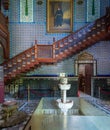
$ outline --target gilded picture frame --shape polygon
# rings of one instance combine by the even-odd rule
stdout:
[[[73,0],[47,0],[47,32],[50,33],[68,33],[72,32],[73,24]]]

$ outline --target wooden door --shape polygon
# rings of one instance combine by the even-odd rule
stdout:
[[[86,85],[85,92],[90,95],[91,95],[91,78],[93,75],[93,64],[85,64],[85,79]]]
[[[91,78],[93,75],[93,64],[89,63],[88,64],[84,63],[86,64],[79,64],[79,90],[83,91],[83,92],[88,94],[91,95]]]

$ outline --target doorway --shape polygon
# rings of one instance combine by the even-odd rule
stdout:
[[[78,81],[79,90],[87,94],[91,95],[91,78],[96,75],[96,60],[94,60],[93,56],[90,54],[86,52],[81,53],[83,54],[78,55],[78,57],[76,61],[75,62],[75,73],[79,80]]]
[[[87,63],[89,64],[83,63],[84,64],[80,63],[79,66],[79,90],[83,91],[83,92],[88,94],[91,95],[91,78],[93,75],[93,64],[91,63]]]

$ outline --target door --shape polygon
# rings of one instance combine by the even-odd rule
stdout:
[[[86,86],[85,90],[87,94],[91,95],[91,78],[93,75],[93,64],[85,64],[85,78]]]
[[[79,90],[83,91],[83,92],[88,94],[91,95],[91,78],[93,75],[93,64],[91,63],[82,63],[84,64],[80,63],[79,66],[79,72],[78,70],[79,74]]]

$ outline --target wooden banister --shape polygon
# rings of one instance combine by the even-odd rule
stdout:
[[[9,61],[5,62],[4,62],[5,80],[10,79],[10,77],[16,77],[16,75],[18,75],[22,73],[24,73],[36,67],[36,66],[40,66],[43,62],[43,64],[48,64],[58,62],[58,61],[68,57],[81,51],[101,40],[103,40],[108,34],[109,33],[110,35],[109,27],[107,32],[106,30],[106,17],[108,17],[109,16],[104,16],[92,23],[88,24],[75,32],[74,32],[67,36],[55,42],[51,45],[47,45],[43,44],[42,45],[37,44],[37,42],[35,39],[35,45],[32,47],[17,55],[10,59]]]

